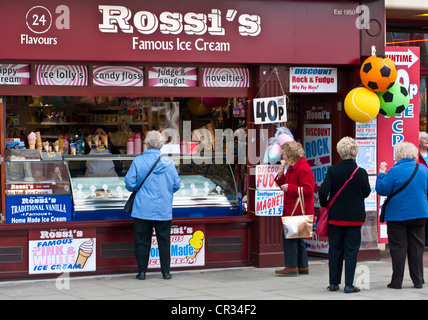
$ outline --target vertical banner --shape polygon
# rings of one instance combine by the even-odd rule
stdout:
[[[319,208],[320,206],[318,195],[318,190],[325,177],[328,169],[331,165],[332,159],[332,137],[331,124],[304,124],[304,146],[306,160],[311,167],[315,178],[314,202],[314,206]],[[305,239],[307,251],[318,254],[324,254],[328,253],[328,240],[320,239],[314,232],[312,239]],[[314,231],[316,230],[316,220],[314,224]]]
[[[385,55],[395,63],[398,73],[397,80],[406,87],[410,95],[410,101],[408,106],[404,112],[398,116],[389,118],[379,114],[378,119],[378,167],[381,162],[387,162],[390,169],[394,163],[393,147],[399,142],[404,141],[414,143],[418,148],[419,118],[419,92],[420,70],[420,47],[385,47]],[[386,223],[379,223],[379,243],[387,243],[387,238]],[[379,202],[379,205],[383,204],[382,197]]]

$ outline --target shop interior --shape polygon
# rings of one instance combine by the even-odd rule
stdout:
[[[214,129],[246,129],[247,113],[246,98],[175,98],[87,97],[9,96],[5,98],[6,115],[6,196],[29,194],[41,194],[72,195],[74,207],[74,220],[98,220],[125,219],[119,212],[130,193],[124,188],[124,178],[134,157],[145,150],[144,137],[149,130],[179,132],[179,137],[166,136],[170,147],[165,152],[171,155],[182,180],[182,187],[174,198],[174,217],[242,215],[241,202],[246,192],[246,165],[235,162],[212,165],[213,161],[182,161],[186,158],[203,158],[205,149],[214,150]],[[181,140],[184,120],[191,124],[191,141]],[[30,183],[33,190],[23,190],[18,186]],[[190,210],[196,203],[205,209]],[[219,204],[222,208],[213,208],[212,203]]]

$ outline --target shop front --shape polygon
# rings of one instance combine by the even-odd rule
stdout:
[[[269,139],[286,126],[303,145],[319,185],[327,167],[339,161],[334,147],[341,136],[354,134],[354,125],[342,111],[342,102],[348,90],[356,85],[361,55],[360,30],[356,26],[358,2],[212,1],[177,3],[167,0],[152,5],[130,0],[117,4],[77,1],[60,4],[52,0],[44,0],[37,3],[6,1],[0,17],[4,32],[0,35],[0,107],[1,173],[0,278],[46,277],[65,272],[91,274],[136,271],[133,247],[133,222],[123,207],[130,193],[125,189],[124,178],[134,158],[144,150],[144,135],[150,130],[162,130],[168,141],[161,151],[173,159],[181,179],[181,189],[174,195],[171,252],[173,268],[209,268],[253,265],[258,267],[282,265],[282,249],[279,199],[276,206],[269,208],[259,200],[273,190],[259,186],[256,171],[263,166],[274,171],[278,161],[265,158]],[[150,267],[156,269],[160,264],[155,240],[152,245]],[[266,104],[254,104],[255,99],[266,98]]]

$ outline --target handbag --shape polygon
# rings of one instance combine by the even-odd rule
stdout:
[[[287,239],[311,238],[313,233],[313,223],[314,215],[305,215],[305,208],[303,191],[303,187],[298,187],[298,198],[295,205],[293,210],[290,216],[285,216],[281,217],[282,223],[283,223],[284,237]],[[301,205],[302,215],[294,216],[294,214],[299,204]]]
[[[144,183],[145,181],[152,172],[155,167],[162,157],[164,155],[161,155],[154,164],[147,175],[142,182],[138,187],[138,188],[133,191],[129,197],[124,207],[124,211],[127,213],[131,213],[132,211],[133,205],[135,198],[136,195]]]
[[[357,165],[357,168],[356,168],[348,179],[341,188],[330,201],[327,207],[321,207],[319,210],[319,217],[317,223],[316,233],[318,237],[323,238],[327,237],[328,235],[328,216],[329,210],[336,199],[341,192],[348,183],[353,177],[359,168]]]
[[[412,180],[416,174],[419,167],[418,163],[417,162],[414,170],[411,176],[407,182],[405,184],[392,194],[386,198],[382,205],[381,210],[381,212],[379,220],[381,223],[385,222],[385,209],[391,198],[395,195],[402,191]]]

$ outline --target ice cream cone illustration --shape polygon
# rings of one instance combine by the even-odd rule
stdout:
[[[193,247],[194,251],[193,250],[193,255],[189,256],[187,256],[187,259],[195,258],[202,248],[203,246],[204,233],[202,231],[198,230],[194,232],[192,237],[189,241],[189,244]]]
[[[83,269],[86,263],[88,258],[92,255],[94,242],[92,238],[82,243],[79,248],[79,253],[75,263],[75,265],[80,265],[80,269]]]

